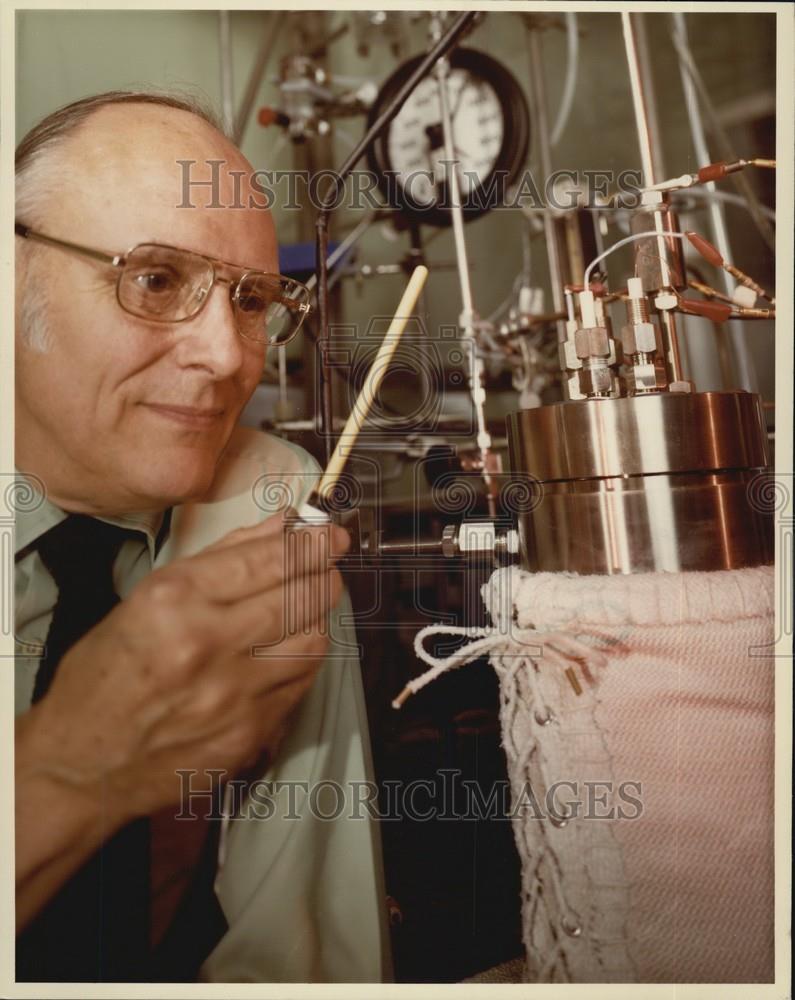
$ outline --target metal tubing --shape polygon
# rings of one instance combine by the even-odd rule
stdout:
[[[552,173],[551,152],[547,114],[545,81],[543,73],[540,41],[538,30],[529,29],[530,39],[531,84],[530,91],[534,113],[542,171],[545,185]],[[562,312],[566,309],[563,292],[563,272],[559,255],[559,246],[553,218],[549,208],[545,207],[543,214],[544,231],[554,312]],[[565,323],[558,322],[558,340],[565,340],[566,336]]]
[[[439,87],[439,96],[445,154],[445,172],[451,204],[450,208],[453,230],[456,259],[462,302],[461,324],[465,338],[470,341],[471,353],[468,368],[469,386],[477,427],[477,443],[480,456],[481,471],[485,483],[490,516],[496,516],[493,485],[490,470],[490,457],[491,440],[485,417],[484,365],[477,349],[475,325],[476,315],[474,309],[464,229],[464,224],[452,126],[452,119],[447,84],[450,67],[447,58],[440,58],[436,64],[435,71]]]
[[[220,62],[220,84],[222,109],[224,128],[227,135],[232,135],[234,126],[233,85],[231,30],[229,11],[219,11],[219,40]]]
[[[656,183],[656,176],[649,130],[648,118],[640,69],[636,37],[630,13],[624,12],[621,17],[625,48],[629,73],[632,99],[644,180],[644,186],[649,187]]]
[[[621,17],[635,119],[645,188],[651,187],[662,179],[657,170],[658,165],[655,161],[651,130],[654,124],[650,119],[649,108],[649,96],[644,85],[644,80],[650,80],[649,68],[643,69],[634,19],[643,15],[622,12]],[[669,383],[683,382],[683,378],[676,326],[673,315],[665,313],[662,319],[662,327]],[[652,210],[655,230],[661,234],[657,240],[661,277],[664,285],[671,286],[672,281],[668,266],[667,249],[664,236],[665,228],[663,213]]]
[[[680,71],[692,141],[697,164],[706,165],[712,161],[706,139],[702,116],[695,87],[686,67],[680,58]],[[733,365],[739,388],[752,392],[758,392],[757,379],[752,357],[748,348],[746,329],[743,324],[734,324],[729,328],[728,335],[731,343]],[[711,239],[725,260],[733,259],[726,226],[724,209],[717,198],[709,198],[708,205]],[[677,12],[672,15],[675,31],[683,45],[687,45],[687,29],[684,13]],[[721,270],[720,275],[726,294],[730,296],[734,290],[734,284],[727,272]],[[725,335],[723,327],[715,326],[716,347],[720,355],[725,344]],[[716,188],[715,182],[709,182],[704,185],[707,191],[714,192]],[[730,384],[725,389],[733,388]]]
[[[288,12],[282,12],[278,15],[273,15],[267,18],[265,30],[255,62],[251,70],[235,123],[233,136],[235,144],[240,146],[244,138],[252,108],[261,84],[262,78],[269,63],[282,29],[287,20]]]
[[[447,88],[447,81],[449,73],[449,62],[445,59],[440,59],[436,65],[435,71],[439,87],[439,95],[445,155],[445,173],[450,199],[450,210],[463,312],[463,326],[467,336],[474,336],[474,310],[467,251],[464,230],[463,212],[461,204],[459,179],[455,159],[455,149],[452,131],[452,121]]]

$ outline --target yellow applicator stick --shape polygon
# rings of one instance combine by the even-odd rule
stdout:
[[[427,267],[420,265],[414,269],[397,309],[369,371],[362,389],[356,400],[327,467],[315,491],[321,502],[328,499],[355,444],[357,436],[364,424],[382,381],[386,373],[409,318],[412,316],[415,305],[429,273]]]

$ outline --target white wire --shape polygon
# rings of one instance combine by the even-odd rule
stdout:
[[[551,146],[555,146],[564,130],[570,114],[576,89],[578,65],[578,46],[577,17],[575,13],[568,12],[565,14],[567,33],[567,73],[560,105],[556,121],[549,140]]]
[[[685,239],[685,234],[678,232],[662,231],[646,231],[630,235],[620,240],[591,261],[584,272],[583,286],[587,289],[589,284],[590,276],[595,266],[616,250],[629,243],[642,238],[655,237],[672,237],[681,239]]]
[[[507,297],[486,317],[485,322],[492,323],[505,312],[512,302],[523,279],[523,275],[521,272],[515,277],[511,291]]]
[[[746,209],[750,213],[751,209],[746,198],[740,195],[729,192],[716,190],[712,191],[707,189],[696,187],[673,192],[676,197],[685,201],[687,197],[691,195],[704,200],[715,199],[721,200],[738,205]],[[766,205],[760,204],[759,208],[762,213],[772,221],[776,221],[776,213]]]

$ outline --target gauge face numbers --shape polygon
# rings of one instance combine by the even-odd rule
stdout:
[[[409,199],[421,206],[431,206],[441,198],[440,186],[446,184],[447,170],[438,79],[429,76],[419,84],[392,123],[387,143],[389,161]],[[448,96],[452,122],[453,156],[457,168],[462,202],[494,169],[503,144],[504,123],[501,105],[496,91],[487,81],[479,79],[465,68],[452,68],[447,80]]]
[[[466,222],[496,207],[507,186],[515,181],[525,162],[530,139],[529,116],[523,90],[506,68],[486,53],[461,47],[451,54],[445,88],[451,117],[452,163],[447,163],[438,76],[432,70],[415,86],[396,115],[367,150],[368,164],[388,204],[401,212],[410,223],[449,226],[452,222],[452,191],[448,170],[456,169],[460,202]],[[368,128],[386,111],[425,57],[417,56],[397,68],[382,86],[368,114]]]

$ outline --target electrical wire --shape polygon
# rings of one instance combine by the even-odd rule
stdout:
[[[673,192],[673,196],[684,204],[690,195],[705,200],[715,199],[742,207],[747,211],[751,211],[747,199],[742,196],[729,192],[716,190],[712,191],[705,188],[698,188],[694,187],[680,192]],[[759,208],[762,214],[775,223],[777,214],[767,206],[760,203]]]
[[[671,30],[671,37],[681,63],[683,64],[696,88],[722,150],[721,155],[727,160],[735,160],[739,159],[719,118],[703,79],[685,39],[684,40],[675,28]],[[775,252],[775,235],[768,221],[761,211],[761,204],[746,176],[742,172],[734,175],[736,185],[740,186],[747,199],[749,211],[764,241],[771,250]]]
[[[568,11],[565,15],[567,35],[567,71],[561,101],[556,119],[549,141],[551,146],[555,146],[560,138],[567,124],[573,104],[577,81],[578,63],[578,51],[579,43],[577,27],[577,14]]]
[[[602,261],[616,250],[630,243],[642,238],[656,237],[685,239],[685,234],[680,232],[666,231],[660,232],[655,230],[636,233],[621,239],[591,261],[584,272],[583,287],[588,290],[591,274],[596,265]]]

